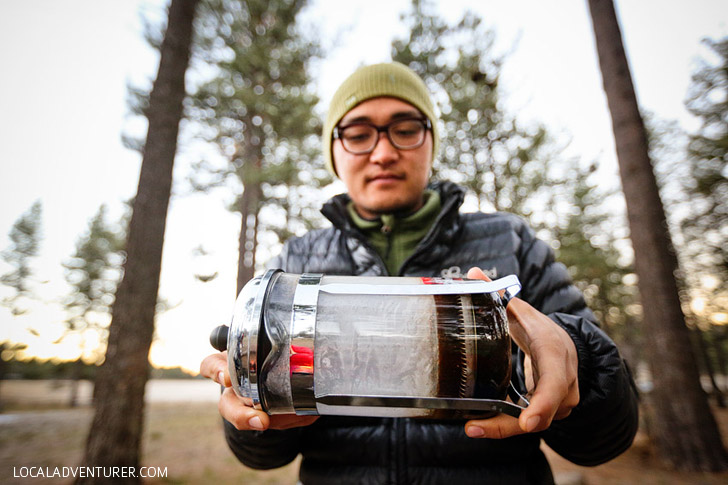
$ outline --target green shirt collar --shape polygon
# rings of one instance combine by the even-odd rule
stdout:
[[[424,194],[424,206],[414,213],[403,216],[392,214],[385,214],[374,220],[366,220],[357,213],[352,202],[347,205],[347,211],[353,222],[365,235],[382,258],[390,274],[394,275],[398,274],[402,264],[414,251],[419,243],[426,235],[434,223],[441,209],[441,201],[439,192],[427,189]]]

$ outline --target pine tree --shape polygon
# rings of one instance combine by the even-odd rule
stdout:
[[[558,247],[557,257],[567,265],[575,282],[584,292],[592,308],[611,334],[621,341],[629,342],[633,329],[626,323],[634,318],[636,294],[634,286],[624,286],[623,279],[632,271],[620,262],[620,254],[614,247],[616,227],[624,226],[619,216],[603,206],[608,195],[590,180],[594,166],[582,167],[580,160],[564,160],[541,124],[535,123],[528,129],[503,107],[504,90],[500,82],[500,72],[507,58],[494,52],[494,33],[486,28],[476,15],[468,12],[457,25],[449,26],[440,19],[432,3],[425,0],[413,0],[411,9],[403,18],[410,29],[409,37],[393,42],[393,59],[408,65],[420,74],[435,93],[442,115],[443,148],[436,169],[439,176],[458,182],[475,194],[482,208],[504,210],[526,217],[542,236]]]
[[[193,181],[201,190],[236,180],[243,188],[242,194],[232,207],[241,214],[237,291],[254,275],[259,235],[267,230],[281,242],[292,234],[308,228],[320,201],[309,202],[309,194],[328,177],[322,167],[311,162],[318,159],[320,122],[313,112],[317,102],[307,70],[310,62],[319,52],[318,46],[302,34],[297,23],[298,14],[307,4],[307,0],[205,0],[201,5],[197,31],[195,57],[211,75],[191,97],[190,117],[202,127],[201,134],[216,144],[227,161],[226,166],[216,169],[209,163],[199,165],[200,173]]]
[[[160,62],[157,77],[150,95],[147,113],[149,123],[137,192],[129,225],[123,278],[118,288],[113,306],[105,361],[97,374],[95,411],[87,441],[83,464],[92,467],[138,467],[141,462],[141,444],[143,429],[144,395],[149,369],[148,355],[153,336],[167,211],[171,191],[179,125],[183,114],[182,106],[185,95],[185,75],[188,65],[196,0],[172,0],[168,10],[168,24],[160,50]],[[78,477],[76,483],[115,483],[117,477]],[[125,479],[125,483],[140,483],[139,476]]]
[[[72,334],[80,335],[83,343],[87,331],[93,331],[104,336],[99,339],[104,342],[111,310],[121,273],[121,266],[124,257],[123,250],[125,243],[125,228],[115,227],[106,220],[106,206],[102,205],[97,213],[89,223],[87,232],[77,240],[75,252],[69,261],[64,264],[66,279],[73,290],[64,303],[68,317],[66,321],[67,330],[62,339]],[[77,400],[78,384],[84,364],[81,356],[74,364],[71,377],[74,382],[71,392],[70,405],[75,407]],[[100,348],[95,351],[99,353],[104,349]],[[98,355],[95,360],[99,360],[102,355]]]
[[[411,10],[402,18],[411,30],[407,38],[396,40],[392,45],[392,56],[395,61],[404,63],[420,74],[433,92],[441,113],[442,149],[434,169],[437,175],[465,186],[475,195],[479,208],[506,210],[527,217],[533,213],[538,200],[553,183],[548,173],[553,154],[549,152],[549,145],[546,130],[538,124],[526,128],[504,109],[500,76],[505,57],[494,52],[494,33],[485,27],[478,16],[468,11],[457,25],[450,26],[441,21],[434,8],[434,4],[426,0],[413,0]]]
[[[685,191],[690,199],[689,211],[680,224],[685,245],[684,257],[692,263],[685,273],[686,280],[690,282],[690,297],[696,298],[701,302],[702,310],[696,317],[700,331],[702,348],[705,354],[705,367],[711,377],[716,366],[725,375],[728,364],[725,355],[728,332],[725,325],[728,321],[728,169],[728,63],[728,36],[718,40],[704,40],[716,58],[713,63],[704,61],[693,75],[686,105],[690,112],[701,120],[701,126],[697,133],[691,135],[688,147],[689,163],[689,176],[682,179]],[[713,389],[719,405],[726,406],[721,391],[713,378]]]
[[[728,148],[728,73],[728,38],[721,41],[705,40],[715,56],[714,63],[702,62],[693,76],[686,103],[689,110],[703,122],[697,133],[688,134],[675,123],[651,119],[648,125],[651,153],[653,157],[660,187],[680,263],[679,282],[686,320],[692,332],[703,372],[710,378],[713,395],[720,407],[725,407],[725,400],[715,375],[718,371],[726,373],[725,347],[728,336],[724,324],[728,319],[728,224],[728,183],[725,171]]]
[[[588,0],[602,77],[611,116],[622,184],[625,196],[639,288],[643,303],[644,327],[651,343],[645,347],[655,385],[649,397],[655,413],[653,436],[658,451],[664,460],[678,468],[686,470],[718,471],[728,468],[728,457],[699,380],[697,365],[680,303],[675,275],[678,266],[650,159],[645,127],[639,110],[613,1],[609,0]]]
[[[67,323],[69,330],[76,332],[89,328],[99,328],[94,321],[94,314],[103,315],[109,314],[121,273],[121,266],[124,257],[125,235],[124,223],[120,226],[115,226],[107,221],[107,208],[103,204],[89,223],[87,231],[77,240],[75,252],[69,261],[64,264],[66,271],[66,279],[73,291],[64,304],[69,316]]]
[[[15,221],[9,233],[10,246],[1,252],[0,257],[13,269],[0,276],[0,284],[7,286],[13,291],[12,295],[1,299],[0,304],[8,308],[14,317],[25,314],[28,310],[26,305],[27,299],[36,297],[33,290],[33,274],[32,259],[38,256],[41,238],[41,227],[42,205],[38,200]],[[0,344],[0,354],[5,353],[12,355],[26,348],[26,344],[13,343],[3,340]],[[0,382],[4,378],[6,370],[6,360],[0,356]],[[0,411],[3,406],[0,400]]]
[[[615,244],[619,231],[614,228],[625,227],[621,217],[603,204],[612,196],[592,181],[594,166],[585,166],[580,160],[564,160],[541,123],[533,123],[528,127],[504,109],[504,90],[500,82],[500,74],[507,57],[494,53],[495,36],[476,15],[467,12],[458,24],[451,26],[440,20],[433,3],[423,0],[413,0],[411,9],[403,18],[410,30],[408,37],[393,42],[393,59],[408,65],[421,75],[434,93],[442,114],[442,150],[435,169],[438,175],[466,186],[476,197],[481,209],[505,210],[526,217],[542,236],[556,246],[558,259],[568,266],[576,285],[583,290],[591,307],[613,337],[624,343],[629,353],[635,354],[639,347],[633,346],[634,326],[628,325],[639,313],[635,286],[623,284],[631,273],[630,267],[622,263]]]
[[[577,159],[567,162],[566,179],[561,192],[551,196],[546,206],[550,208],[550,226],[544,228],[556,249],[557,260],[566,265],[575,284],[583,293],[588,305],[604,328],[619,345],[629,361],[634,363],[641,358],[639,343],[641,339],[636,323],[641,311],[636,287],[632,281],[634,270],[632,265],[623,261],[624,256],[618,248],[626,240],[626,230],[622,214],[614,212],[616,192],[605,188],[599,179],[596,163],[583,167]]]
[[[728,37],[718,41],[706,40],[706,44],[715,54],[716,59],[714,63],[703,62],[693,76],[686,106],[692,114],[700,119],[701,125],[698,131],[690,136],[688,148],[689,169],[683,180],[683,188],[690,201],[680,227],[684,240],[685,259],[691,262],[687,277],[692,279],[693,297],[700,298],[705,305],[704,313],[718,319],[715,323],[728,323],[728,169],[728,67]]]
[[[0,283],[13,289],[14,294],[2,300],[2,304],[10,309],[15,317],[28,311],[23,305],[22,300],[33,296],[32,280],[33,272],[31,260],[38,255],[41,237],[41,223],[42,207],[40,201],[36,201],[30,208],[15,221],[9,233],[10,246],[1,253],[2,259],[14,269],[0,276]]]

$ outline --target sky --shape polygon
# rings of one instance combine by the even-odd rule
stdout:
[[[14,221],[38,199],[43,203],[43,237],[41,253],[35,262],[37,301],[29,304],[29,313],[15,318],[0,307],[0,340],[27,343],[26,356],[73,358],[79,353],[79,338],[69,338],[63,346],[51,344],[62,335],[64,316],[59,303],[68,292],[61,265],[73,253],[75,243],[100,205],[107,204],[112,215],[120,215],[122,202],[135,194],[141,158],[121,145],[121,132],[137,127],[126,112],[126,83],[144,84],[155,76],[159,57],[142,40],[141,15],[162,16],[165,0],[0,0],[0,197],[0,250],[9,246],[7,235]],[[616,178],[617,169],[610,120],[602,87],[586,0],[509,0],[443,0],[437,6],[446,22],[456,22],[468,8],[478,13],[497,34],[496,51],[510,52],[500,81],[507,94],[506,106],[520,118],[542,122],[561,140],[570,140],[569,152],[584,159],[598,159],[606,176]],[[234,301],[239,217],[225,210],[230,201],[223,194],[191,194],[184,180],[192,158],[181,144],[167,226],[160,293],[173,307],[159,317],[150,359],[159,366],[180,366],[196,372],[201,359],[211,351],[207,338],[212,327],[229,322]],[[684,109],[684,100],[697,59],[710,54],[700,41],[703,37],[720,38],[728,35],[728,2],[721,0],[619,0],[616,4],[639,103],[662,119],[677,120],[688,130],[697,125]],[[388,60],[391,38],[406,34],[398,18],[410,3],[406,0],[313,0],[303,19],[315,25],[330,53],[313,71],[321,99],[328,100],[336,88],[358,65]],[[193,273],[219,272],[217,279],[205,284],[193,279]],[[203,245],[210,254],[203,258],[193,257],[194,248]],[[339,183],[328,189],[332,194],[344,189]],[[9,269],[0,262],[0,274]]]

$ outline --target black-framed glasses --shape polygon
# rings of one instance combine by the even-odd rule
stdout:
[[[335,127],[333,133],[333,139],[340,139],[345,150],[353,154],[364,154],[373,152],[379,140],[379,134],[385,132],[390,142],[395,148],[405,150],[418,148],[424,143],[426,131],[433,129],[429,119],[410,118],[393,121],[385,125],[379,126],[366,122],[357,122],[342,126]]]

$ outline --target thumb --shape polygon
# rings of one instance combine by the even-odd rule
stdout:
[[[544,417],[544,415],[548,416],[549,409],[543,409],[543,407],[537,398],[537,396],[534,396],[529,405],[520,415],[518,422],[520,428],[524,431],[529,433],[534,431],[546,429],[551,420],[550,417]]]

